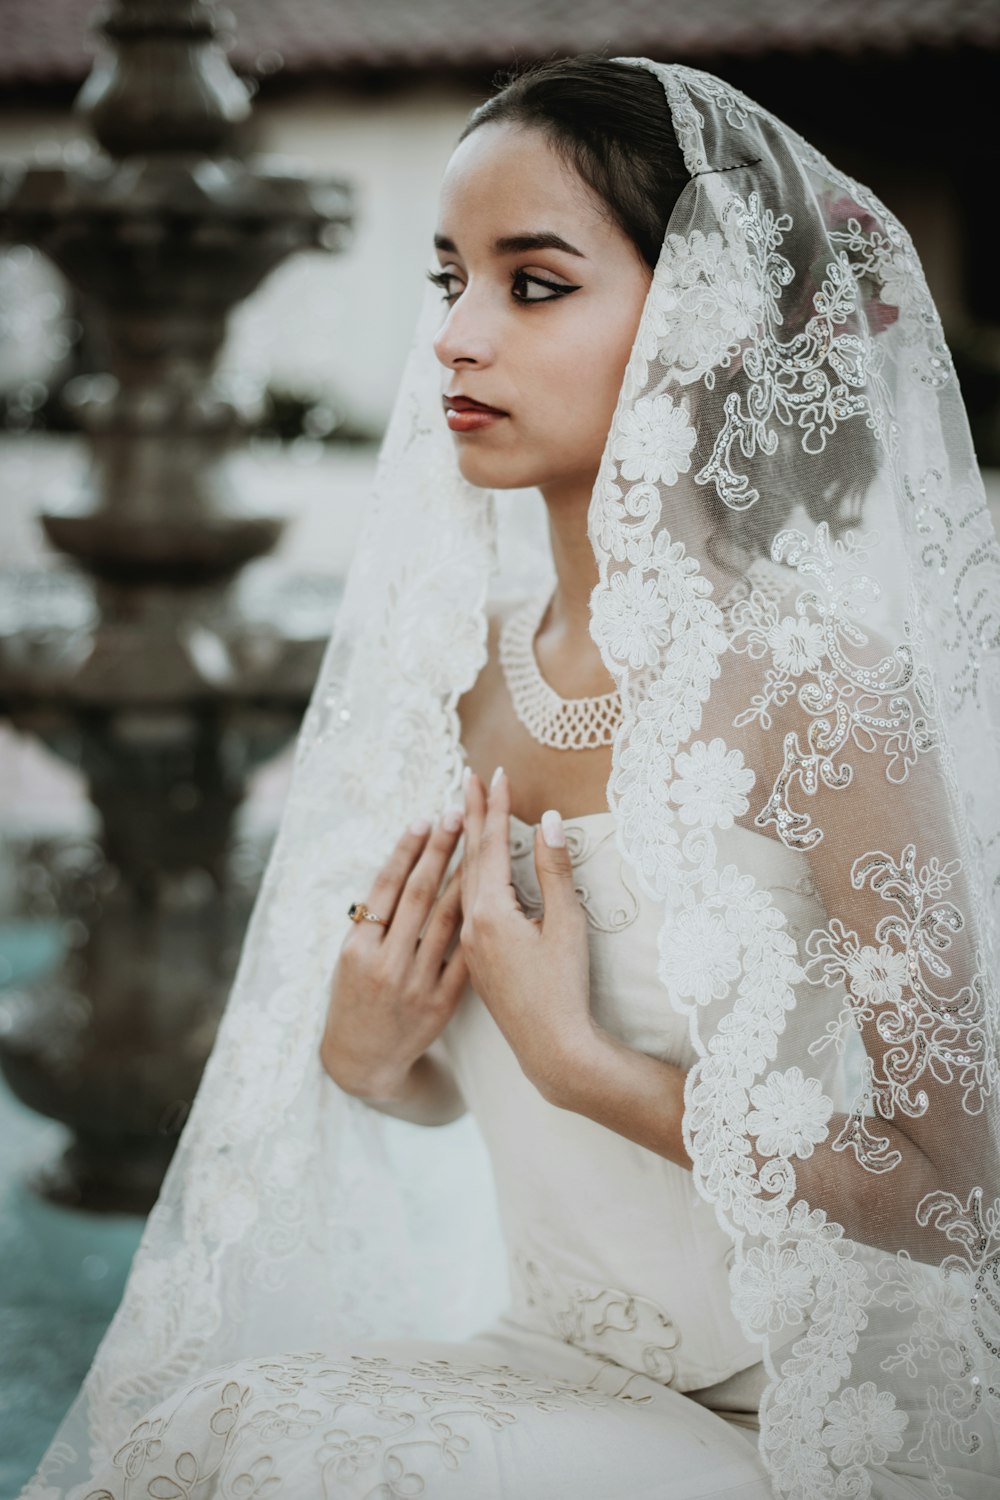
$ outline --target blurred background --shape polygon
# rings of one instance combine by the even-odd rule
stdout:
[[[179,0],[0,0],[0,1258],[0,1500],[18,1493],[77,1388],[113,1310],[206,1059],[287,787],[293,742],[328,636],[429,265],[439,177],[466,116],[508,66],[585,50],[680,61],[718,73],[776,112],[883,199],[912,232],[954,353],[995,517],[1000,518],[1000,300],[992,231],[1000,18],[997,0],[526,0],[232,0],[226,8]]]

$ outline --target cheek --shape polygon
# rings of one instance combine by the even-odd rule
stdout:
[[[622,300],[593,302],[584,315],[552,321],[547,327],[535,329],[520,325],[510,330],[502,345],[507,369],[516,371],[517,423],[506,431],[498,431],[495,438],[458,444],[459,469],[470,483],[484,487],[512,487],[529,486],[572,476],[579,479],[598,468],[640,318],[642,297],[623,309]]]
[[[547,352],[545,373],[539,383],[540,400],[546,412],[562,432],[567,442],[577,453],[588,452],[600,456],[617,402],[625,369],[631,352],[638,320],[618,324],[589,317],[574,333],[574,337],[562,340]]]

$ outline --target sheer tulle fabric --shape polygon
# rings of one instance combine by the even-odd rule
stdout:
[[[759,1448],[777,1497],[880,1496],[886,1471],[912,1477],[922,1495],[988,1496],[999,1485],[1000,1335],[997,1056],[1000,890],[1000,560],[948,351],[912,243],[884,206],[766,112],[709,74],[634,59],[660,76],[691,177],[671,218],[593,492],[587,524],[600,570],[590,628],[624,701],[607,792],[618,848],[640,889],[663,907],[658,943],[662,1004],[686,1017],[696,1058],[687,1078],[685,1136],[697,1189],[733,1242],[731,1309],[765,1365]],[[327,988],[351,901],[362,896],[405,822],[458,798],[462,760],[456,704],[483,666],[489,598],[520,585],[497,548],[497,499],[462,482],[441,416],[431,336],[441,310],[430,292],[378,467],[369,516],[298,745],[293,784],[214,1050],[114,1321],[26,1496],[59,1500],[86,1479],[145,1411],[190,1379],[230,1361],[372,1338],[464,1339],[501,1311],[506,1289],[487,1159],[472,1118],[434,1132],[388,1120],[339,1093],[318,1062]],[[769,882],[763,839],[719,840],[736,821],[806,856],[826,920],[794,935]]]

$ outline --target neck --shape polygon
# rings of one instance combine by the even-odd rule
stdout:
[[[597,646],[590,634],[590,598],[599,580],[599,569],[587,531],[587,515],[594,479],[581,483],[541,488],[547,510],[550,545],[557,580],[552,599],[535,640],[536,655],[544,677],[557,692],[566,697],[600,695],[616,686],[604,666]],[[683,540],[688,551],[692,550],[720,598],[732,585],[734,577],[716,568],[707,554],[707,520],[700,495],[691,494],[676,498],[677,514],[683,517]]]
[[[590,597],[600,578],[597,563],[587,532],[586,520],[590,491],[572,495],[544,496],[548,512],[549,539],[557,581],[545,625],[567,640],[589,641]]]
[[[599,580],[599,569],[587,532],[587,515],[593,482],[541,489],[548,513],[549,540],[557,580],[552,599],[535,640],[535,652],[542,674],[556,691],[566,697],[596,696],[612,690],[615,684],[602,663],[598,648],[590,634],[590,597]]]

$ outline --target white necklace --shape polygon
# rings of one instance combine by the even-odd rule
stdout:
[[[611,745],[622,716],[621,696],[616,688],[602,695],[582,698],[562,698],[542,677],[534,650],[534,639],[552,596],[548,594],[530,599],[511,612],[501,628],[499,640],[499,660],[516,715],[536,741],[556,749],[577,750]],[[787,571],[760,557],[748,566],[745,579],[740,579],[720,602],[727,626],[729,609],[755,587],[777,602],[780,597]]]
[[[555,749],[587,749],[611,744],[622,713],[620,696],[616,688],[602,695],[582,698],[562,698],[541,676],[534,650],[534,639],[550,600],[547,596],[528,600],[509,615],[500,632],[499,660],[516,715],[536,740]]]

